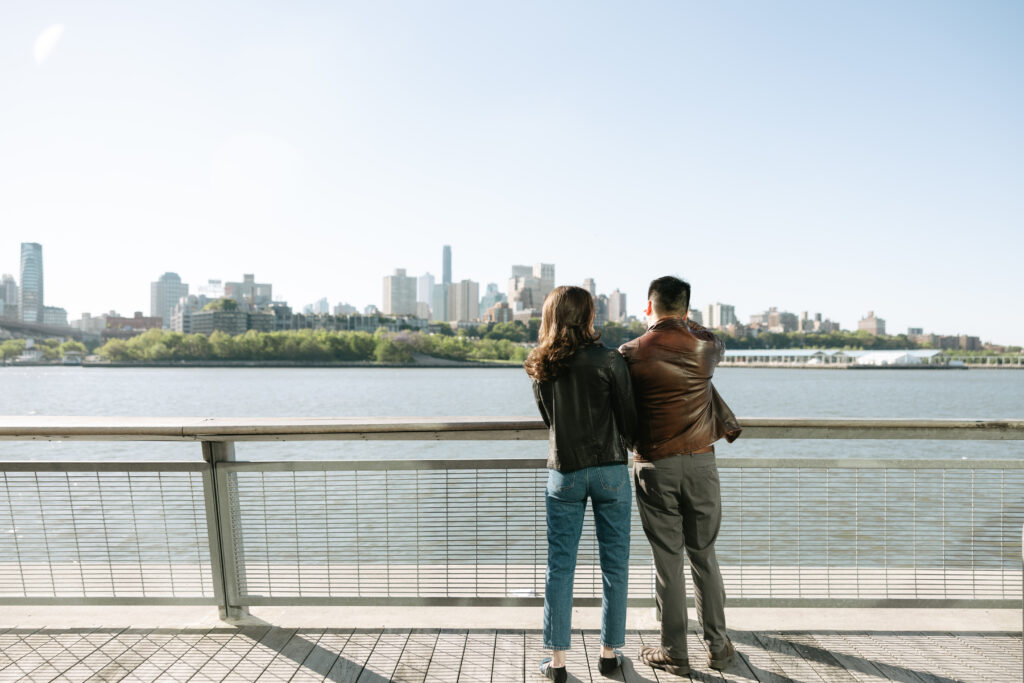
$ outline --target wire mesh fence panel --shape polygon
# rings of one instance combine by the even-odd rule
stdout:
[[[91,471],[81,468],[68,471],[0,471],[0,601],[37,598],[132,599],[177,599],[210,602],[214,599],[202,471],[195,468],[176,471]]]
[[[234,463],[227,474],[237,495],[238,582],[248,591],[241,599],[249,604],[283,604],[296,599],[348,602],[535,602],[543,597],[547,550],[544,511],[545,469],[537,467],[488,467],[487,461],[446,469],[440,460],[366,469],[326,462],[290,463],[285,470],[273,463]],[[1018,600],[1021,596],[1020,528],[1024,521],[1024,468],[949,467],[937,461],[924,461],[909,467],[835,466],[835,462],[774,465],[771,460],[745,460],[741,465],[720,460],[724,520],[716,547],[731,604],[795,601],[909,603]],[[591,603],[601,598],[601,574],[592,513],[588,505],[578,554],[574,597]],[[631,526],[630,597],[637,605],[653,600],[655,575],[647,542],[635,511]]]

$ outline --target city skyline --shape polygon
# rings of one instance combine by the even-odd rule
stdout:
[[[1024,320],[1005,309],[1020,286],[1017,257],[1022,250],[1024,98],[1019,87],[1024,6],[1009,1],[957,6],[910,0],[823,6],[810,2],[743,7],[654,2],[643,9],[576,3],[300,6],[255,2],[244,11],[194,2],[145,9],[123,2],[109,17],[75,4],[13,6],[0,27],[0,75],[8,85],[0,118],[0,226],[0,271],[17,275],[19,242],[40,242],[46,248],[46,298],[76,318],[83,312],[147,310],[148,284],[167,271],[192,284],[256,273],[296,307],[327,298],[379,306],[381,278],[397,268],[442,279],[437,246],[452,245],[452,280],[505,284],[510,264],[557,263],[559,285],[594,278],[600,292],[623,291],[635,316],[652,278],[671,272],[692,281],[695,308],[722,301],[735,307],[739,320],[768,308],[818,311],[850,330],[871,309],[896,333],[911,327],[1024,346]]]
[[[351,312],[376,310],[383,314],[427,318],[417,306],[418,282],[432,273],[428,272],[418,275],[407,275],[407,269],[395,268],[391,274],[383,276],[384,286],[380,302],[372,302],[363,306],[352,307],[347,300],[321,297],[310,303],[300,303],[271,295],[272,283],[255,283],[254,274],[244,274],[241,282],[226,282],[222,279],[206,278],[206,284],[194,288],[197,292],[253,302],[259,310],[273,302],[285,302],[296,312],[304,310],[308,313],[338,313],[338,309],[351,308]],[[718,302],[702,304],[691,299],[691,312],[695,312],[697,321],[714,329],[738,325],[741,330],[754,323],[783,326],[796,331],[821,332],[844,330],[849,331],[866,330],[878,335],[930,335],[979,338],[981,342],[1012,346],[1013,342],[982,338],[965,330],[938,330],[909,327],[905,329],[886,328],[886,322],[880,319],[875,323],[875,311],[870,309],[855,325],[846,326],[825,317],[826,327],[820,330],[813,328],[804,329],[804,322],[822,322],[822,312],[816,312],[808,318],[809,310],[802,310],[799,319],[793,310],[770,305],[761,312],[737,314],[735,305]],[[593,278],[585,278],[581,283],[561,283],[555,277],[555,264],[538,263],[532,266],[510,265],[509,289],[504,290],[496,283],[486,283],[487,295],[500,293],[507,302],[513,283],[523,284],[523,276],[544,277],[535,284],[547,289],[553,280],[555,286],[571,284],[590,290],[592,295],[602,295],[607,302],[609,319],[616,320],[644,317],[621,307],[626,295],[617,288],[609,292],[602,292]],[[448,293],[448,284],[434,286],[434,295],[444,285],[445,313],[439,317],[431,310],[429,320],[459,320],[447,314],[448,303],[459,299],[458,307],[466,311],[476,311],[469,320],[483,320],[487,311],[480,297],[480,282],[465,280],[451,283],[452,291]],[[175,272],[165,272],[150,284],[150,315],[154,314],[154,306],[164,307],[169,305],[161,291],[168,281],[186,298],[191,285]],[[408,280],[405,307],[399,311],[389,311],[387,299],[390,283],[396,275]],[[75,315],[68,311],[63,324],[86,315],[94,317],[114,312],[130,318],[132,313],[141,314],[147,309],[130,309],[127,313],[111,307],[110,309],[82,311]],[[442,268],[451,271],[452,245],[443,245]],[[465,292],[455,296],[456,286],[472,286],[476,294],[470,298],[476,303],[466,304]],[[164,330],[172,326],[173,313],[166,317],[162,316]],[[42,249],[38,243],[21,243],[22,257],[26,247]],[[771,315],[781,316],[783,322],[768,320]],[[56,309],[47,305],[47,309],[65,311],[63,307]],[[18,278],[12,277],[19,289]],[[10,274],[4,273],[5,283]],[[793,320],[785,323],[787,317]]]

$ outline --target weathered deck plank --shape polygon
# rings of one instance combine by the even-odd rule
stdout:
[[[427,671],[425,683],[456,683],[458,679],[468,634],[464,632],[456,632],[440,631]]]
[[[426,679],[427,671],[439,634],[435,631],[414,630],[409,636],[392,677],[394,681],[401,683],[423,683]]]
[[[308,683],[325,680],[339,658],[352,633],[352,629],[331,629],[322,633],[316,645],[309,653],[292,679],[296,683]]]
[[[332,681],[354,683],[456,683],[460,681],[507,683],[541,680],[535,667],[545,655],[539,630],[415,629],[287,629],[267,625],[192,629],[10,629],[0,632],[0,683],[19,681],[75,682],[96,681],[246,681]],[[639,664],[637,653],[641,644],[656,645],[661,641],[655,631],[628,631],[623,652],[627,660],[621,670],[609,678],[599,675],[600,632],[576,630],[567,659],[571,681],[619,680],[625,683],[675,683],[682,680],[779,683],[783,681],[874,682],[892,680],[914,683],[950,683],[954,681],[1014,682],[1022,680],[1021,636],[1016,633],[907,633],[839,631],[785,632],[729,632],[740,655],[726,673],[709,669],[706,649],[697,633],[688,634],[691,674],[682,678]]]
[[[347,641],[339,657],[325,679],[339,683],[354,683],[362,673],[365,664],[382,634],[378,632],[371,633],[359,632],[354,632]]]

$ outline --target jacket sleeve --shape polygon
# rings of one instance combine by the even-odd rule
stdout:
[[[697,348],[701,373],[710,377],[713,373],[714,369],[722,359],[724,355],[724,342],[710,330],[687,318],[686,323],[688,329],[696,338],[702,342]]]
[[[740,436],[742,429],[738,421],[733,412],[724,401],[712,383],[711,387],[712,395],[712,404],[715,416],[717,432],[725,437],[728,443],[732,443]]]
[[[535,400],[542,418],[546,426],[550,428],[551,426],[551,420],[545,407],[543,400],[540,383],[533,379],[532,386]]]
[[[610,377],[611,381],[611,397],[613,410],[619,423],[620,431],[624,438],[628,448],[632,448],[635,442],[637,426],[637,413],[631,379],[627,363],[617,352],[612,352],[611,357]]]

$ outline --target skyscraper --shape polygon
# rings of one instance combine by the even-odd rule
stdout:
[[[442,283],[449,286],[452,282],[452,258],[450,245],[445,245],[443,248],[443,272]]]
[[[710,329],[721,329],[729,325],[737,322],[734,306],[715,302],[717,303],[707,305],[703,312],[703,325]]]
[[[181,281],[180,277],[177,273],[166,272],[156,281],[151,283],[151,295],[150,316],[162,318],[164,329],[171,329],[171,320],[175,307],[181,298],[188,296],[189,286]]]
[[[597,297],[597,292],[595,280],[591,278],[584,279],[582,287],[590,293],[592,297]]]
[[[608,312],[608,321],[621,322],[625,320],[627,316],[627,311],[626,294],[621,292],[617,288],[609,295]]]
[[[393,275],[385,276],[383,280],[383,313],[389,315],[416,315],[416,295],[417,281],[415,277],[406,276],[406,269],[396,269]]]
[[[22,322],[37,323],[43,323],[44,291],[42,252],[42,246],[37,243],[21,243],[20,277],[21,285],[19,295],[19,315]]]
[[[430,304],[435,282],[434,276],[428,272],[422,275],[417,278],[417,292],[416,301]]]
[[[19,291],[17,284],[13,276],[9,274],[4,274],[0,280],[0,317],[11,319],[18,319]]]
[[[440,283],[433,286],[430,305],[431,311],[431,320],[436,321],[448,321],[448,299],[450,284]]]
[[[243,282],[227,282],[224,286],[224,296],[239,301],[239,309],[247,312],[261,310],[269,306],[273,300],[272,293],[272,283],[256,283],[253,274],[243,274]]]
[[[479,283],[469,280],[463,280],[457,283],[453,283],[448,289],[447,317],[448,321],[473,321],[479,319]]]
[[[499,302],[507,301],[505,295],[499,291],[497,283],[489,283],[486,287],[485,294],[481,297],[480,306],[480,311],[486,311]]]
[[[540,309],[546,297],[554,289],[555,268],[553,264],[538,263],[533,266],[513,265],[508,287],[508,300],[515,310]]]

